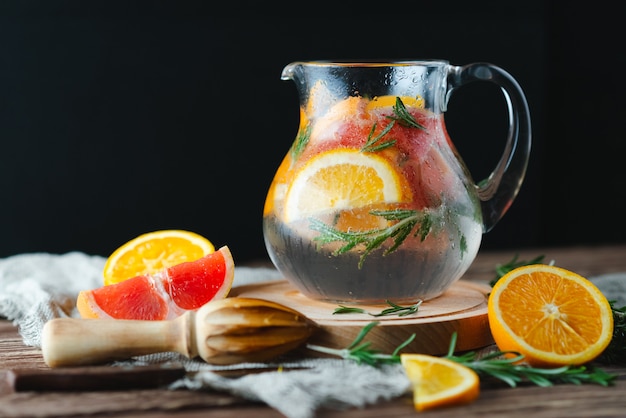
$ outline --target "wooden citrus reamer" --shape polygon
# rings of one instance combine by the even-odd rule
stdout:
[[[58,318],[49,321],[44,325],[41,346],[45,363],[51,367],[90,365],[125,359],[135,356],[164,352],[177,352],[189,358],[199,357],[211,364],[231,364],[248,361],[266,361],[297,347],[311,336],[315,328],[314,323],[300,313],[283,305],[261,299],[232,297],[208,303],[196,311],[189,311],[176,319],[159,321],[138,320]]]

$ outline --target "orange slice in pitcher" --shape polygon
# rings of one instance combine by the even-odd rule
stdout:
[[[208,302],[225,298],[231,289],[234,277],[234,262],[228,247],[224,247],[197,260],[178,264],[153,274],[140,275],[117,283],[79,292],[76,305],[82,318],[102,318],[148,320],[160,320],[176,318],[188,310],[196,310]]]
[[[185,262],[197,260],[214,251],[214,246],[209,240],[198,234],[183,230],[161,230],[140,235],[124,244],[112,253],[106,261],[103,272],[105,286],[112,284],[140,275],[151,274],[168,267]]]
[[[335,149],[320,154],[310,159],[296,174],[287,192],[285,199],[285,218],[286,222],[304,219],[327,211],[353,209],[379,203],[395,203],[407,200],[408,188],[404,180],[387,160],[372,153],[363,153],[356,149]]]
[[[387,95],[383,96],[378,96],[371,100],[368,104],[366,108],[368,111],[371,110],[386,107],[391,107],[395,106],[398,97],[391,95]],[[405,107],[410,107],[425,108],[425,102],[423,98],[419,97],[415,97],[401,96],[400,99]]]

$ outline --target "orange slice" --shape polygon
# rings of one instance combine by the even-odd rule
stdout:
[[[541,264],[517,267],[499,279],[494,286],[488,300],[488,313],[489,323],[493,337],[500,350],[517,352],[525,356],[525,361],[535,367],[557,367],[565,365],[580,365],[591,361],[602,353],[611,341],[613,333],[613,318],[611,306],[606,298],[594,284],[582,276],[562,268]]]
[[[214,246],[210,241],[202,236],[192,232],[183,230],[162,230],[144,234],[137,237],[124,244],[112,253],[106,261],[103,272],[105,285],[114,284],[135,276],[154,273],[165,268],[178,264],[199,259],[210,253],[214,252]]]
[[[160,320],[176,318],[188,310],[196,310],[208,302],[225,298],[231,289],[234,276],[234,262],[228,247],[224,247],[197,260],[178,264],[153,274],[140,275],[117,283],[79,292],[76,305],[82,318],[102,318],[148,320]]]
[[[414,406],[417,411],[422,411],[436,408],[466,404],[471,402],[478,398],[480,391],[480,383],[478,374],[468,367],[448,359],[429,355],[404,353],[400,355],[403,367],[412,385]]]
[[[396,103],[397,96],[389,95],[384,96],[378,96],[371,100],[368,104],[366,108],[368,111],[371,110],[386,107],[393,107]],[[425,102],[423,98],[419,97],[413,97],[401,96],[400,98],[405,107],[410,107],[425,108]]]
[[[387,160],[377,155],[370,153],[363,153],[356,149],[337,149],[322,153],[310,159],[295,175],[285,197],[285,221],[289,222],[302,219],[324,212],[339,210],[347,210],[379,203],[393,203],[405,201],[407,187],[404,180]]]
[[[266,198],[263,212],[263,216],[267,216],[273,213],[275,209],[276,203],[282,201],[286,192],[288,179],[289,181],[288,173],[293,163],[293,161],[290,153],[287,154],[282,161],[276,173],[268,191]]]

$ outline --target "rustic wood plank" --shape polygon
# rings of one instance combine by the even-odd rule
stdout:
[[[39,417],[45,418],[68,417],[85,415],[148,412],[161,411],[172,412],[191,409],[221,407],[241,404],[249,402],[228,394],[212,392],[176,391],[168,390],[131,390],[127,391],[68,392],[23,392],[0,396],[0,416],[8,418],[16,418]]]
[[[107,390],[118,390],[162,388],[186,375],[184,367],[180,364],[160,364],[154,365],[123,367],[100,366],[47,369],[34,369],[30,368],[18,369],[13,369],[6,372],[7,381],[9,385],[15,392],[32,391],[84,391]]]
[[[13,393],[3,392],[0,383],[0,416],[10,418],[40,417],[45,418],[90,416],[122,418],[197,418],[209,416],[213,418],[232,418],[251,415],[257,418],[285,418],[282,414],[263,404],[253,403],[227,394],[210,391],[205,392],[156,390],[108,391],[72,393],[48,392],[31,392]],[[509,418],[551,418],[555,416],[588,417],[610,417],[623,416],[626,409],[626,366],[603,367],[605,371],[619,374],[615,385],[607,388],[596,385],[559,385],[545,389],[527,384],[514,389],[500,383],[484,380],[481,384],[481,395],[477,401],[469,405],[419,413],[420,417],[452,418],[457,417],[477,418],[505,416]],[[518,253],[520,259],[529,259],[544,253],[546,261],[555,260],[556,264],[585,276],[626,271],[626,245],[611,246],[510,250],[480,254],[464,278],[485,283],[492,279],[496,264],[505,263]],[[8,321],[0,321],[0,374],[15,368],[47,368],[39,349],[25,346],[15,327]],[[377,404],[345,411],[329,410],[320,411],[315,418],[377,418],[382,416],[387,418],[416,417],[411,398],[407,395],[390,401],[381,401]]]

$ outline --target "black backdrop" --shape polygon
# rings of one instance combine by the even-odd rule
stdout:
[[[625,17],[624,6],[581,10],[536,0],[507,4],[458,7],[452,2],[421,9],[413,18],[403,14],[352,14],[349,18],[300,15],[282,17],[219,15],[203,1],[128,3],[33,1],[2,1],[0,10],[0,257],[35,251],[58,253],[76,250],[106,256],[124,242],[144,232],[169,228],[189,229],[205,235],[218,246],[229,244],[237,263],[266,257],[261,228],[261,214],[267,188],[279,163],[296,135],[298,113],[295,86],[279,79],[282,68],[292,60],[372,58],[382,59],[444,58],[458,65],[487,60],[506,69],[518,80],[527,95],[533,123],[533,147],[525,184],[508,213],[483,240],[482,249],[626,242],[624,171],[626,110],[621,75],[625,60],[618,34]],[[473,84],[454,94],[446,119],[451,136],[477,181],[490,173],[504,145],[505,109],[499,89],[487,84]]]

